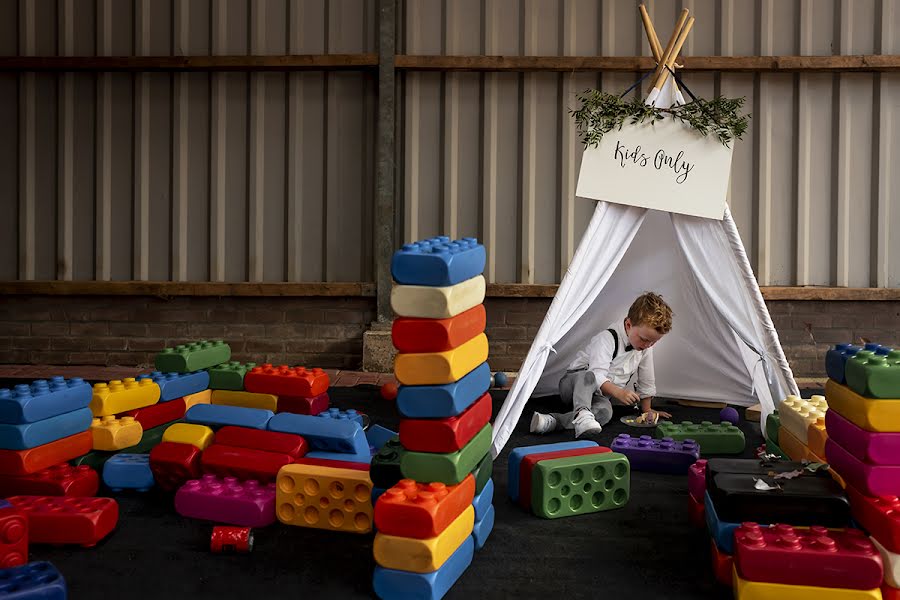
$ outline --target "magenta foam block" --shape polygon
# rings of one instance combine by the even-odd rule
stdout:
[[[256,481],[250,480],[242,482],[233,477],[220,478],[214,475],[204,475],[201,479],[188,481],[177,492],[175,498],[175,508],[178,513],[186,517],[213,521],[225,524],[247,527],[262,527],[275,523],[275,484],[261,485]]]
[[[857,459],[863,462],[879,465],[900,465],[900,433],[885,433],[871,432],[864,430],[843,417],[834,410],[827,410],[825,417],[825,423],[828,436]]]
[[[690,495],[699,503],[703,504],[706,491],[706,471],[707,459],[701,459],[692,464],[689,468],[688,473],[688,485]]]
[[[830,437],[826,442],[826,458],[832,468],[851,485],[861,492],[867,495],[877,497],[900,496],[900,466],[870,465],[859,460],[838,444]]]

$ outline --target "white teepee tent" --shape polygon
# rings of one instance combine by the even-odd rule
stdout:
[[[783,396],[799,393],[729,209],[721,221],[599,201],[591,220],[512,387],[494,423],[492,454],[496,459],[514,429],[531,395],[557,394],[559,379],[578,350],[616,319],[624,319],[632,300],[646,290],[661,293],[675,314],[672,331],[653,349],[658,396],[703,401],[722,401],[747,406],[760,402],[762,409],[761,426]],[[671,78],[651,97],[657,105],[672,105],[674,91]]]

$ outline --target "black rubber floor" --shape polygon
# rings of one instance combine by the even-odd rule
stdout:
[[[510,597],[515,598],[590,598],[603,597],[671,599],[732,598],[731,589],[716,585],[710,568],[709,539],[705,531],[691,528],[687,518],[687,477],[632,473],[630,502],[621,510],[548,521],[525,512],[507,498],[506,457],[512,447],[571,440],[571,431],[538,437],[527,432],[532,411],[552,409],[558,398],[533,399],[494,468],[496,523],[493,534],[446,598]],[[51,560],[67,579],[71,598],[180,598],[253,599],[298,597],[339,599],[372,597],[372,537],[276,525],[255,531],[256,546],[250,555],[218,555],[209,553],[211,524],[185,519],[175,513],[171,494],[119,494],[120,518],[116,531],[94,549],[31,547],[31,560]],[[367,412],[375,422],[395,430],[399,416],[393,403],[382,400],[374,386],[331,389],[332,405]],[[718,410],[663,405],[679,420],[718,420]],[[747,438],[746,457],[762,442],[758,424],[741,423]],[[608,444],[618,432],[641,432],[618,423],[619,412],[604,432],[601,443]],[[493,393],[495,415],[506,393]]]

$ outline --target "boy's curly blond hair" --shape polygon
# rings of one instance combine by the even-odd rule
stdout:
[[[671,309],[665,302],[660,295],[652,292],[645,292],[634,301],[627,313],[633,327],[642,325],[651,327],[661,334],[666,334],[671,330],[672,324],[673,313]]]

